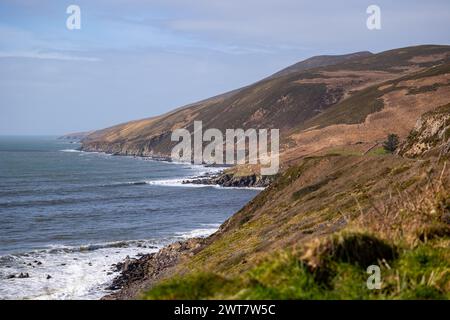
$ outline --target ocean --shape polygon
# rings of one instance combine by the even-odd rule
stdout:
[[[142,158],[115,156],[99,153],[77,152],[78,144],[52,137],[0,137],[0,299],[97,299],[108,293],[106,287],[118,273],[114,271],[113,264],[123,261],[127,256],[134,257],[156,251],[166,244],[191,237],[206,236],[216,231],[220,224],[258,194],[259,190],[222,188],[217,186],[187,185],[182,184],[183,179],[194,177],[220,169],[194,165],[158,161]]]

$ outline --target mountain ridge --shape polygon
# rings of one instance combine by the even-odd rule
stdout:
[[[350,60],[368,57],[374,54],[369,51],[361,51],[353,53],[338,55],[320,55],[311,57],[296,63],[290,66],[279,71],[268,77],[269,79],[293,73],[315,68],[328,66],[338,64]]]

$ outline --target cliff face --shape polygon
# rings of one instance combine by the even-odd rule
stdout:
[[[438,107],[435,111],[427,112],[418,119],[414,128],[399,150],[399,154],[406,157],[414,157],[423,156],[431,153],[438,154],[442,156],[448,156],[450,152],[450,104]]]

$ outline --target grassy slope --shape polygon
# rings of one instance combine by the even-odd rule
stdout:
[[[294,254],[287,252],[278,254],[239,276],[228,277],[215,273],[195,273],[184,277],[174,278],[159,285],[143,295],[144,299],[394,299],[449,299],[449,263],[450,257],[449,250],[443,246],[449,246],[449,242],[438,242],[434,241],[409,250],[405,250],[393,261],[382,266],[381,273],[383,281],[383,290],[368,290],[366,286],[368,275],[365,269],[358,264],[336,261],[325,271],[332,273],[328,280],[323,280],[318,277],[318,272],[313,271]]]
[[[450,298],[450,230],[448,222],[443,223],[450,213],[448,174],[441,171],[442,165],[429,161],[414,161],[388,155],[372,156],[347,156],[329,155],[306,159],[281,175],[275,183],[227,221],[211,239],[207,247],[177,267],[178,276],[161,283],[142,296],[149,299],[234,298],[290,299],[335,298]],[[371,291],[366,288],[366,267],[373,263],[381,265],[383,289]]]

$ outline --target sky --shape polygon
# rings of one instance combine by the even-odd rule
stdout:
[[[1,0],[0,5],[0,135],[57,135],[66,133],[99,129],[127,121],[158,115],[175,108],[250,84],[294,63],[315,55],[328,54],[341,54],[366,50],[378,52],[394,48],[420,44],[450,44],[450,0],[412,1],[351,0],[347,1],[303,0],[69,0]],[[381,30],[369,30],[365,24],[369,15],[365,10],[373,3],[381,8]],[[70,15],[66,11],[70,5],[79,5],[81,29],[67,29],[66,22]]]

